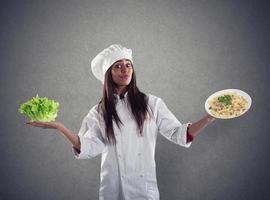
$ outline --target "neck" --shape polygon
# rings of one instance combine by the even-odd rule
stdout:
[[[119,86],[117,87],[116,88],[116,93],[120,96],[124,95],[125,91],[126,92],[128,88],[127,86]]]

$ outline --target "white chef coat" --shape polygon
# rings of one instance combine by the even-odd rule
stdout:
[[[113,126],[116,139],[116,145],[106,145],[105,124],[97,109],[98,105],[95,105],[84,118],[78,134],[81,144],[81,153],[77,152],[73,147],[73,152],[76,159],[89,159],[101,154],[101,164],[100,181],[99,200],[159,200],[159,193],[156,176],[155,149],[157,134],[160,133],[169,140],[183,147],[190,147],[192,142],[186,143],[187,131],[187,127],[189,123],[181,124],[167,107],[162,99],[148,93],[149,101],[148,105],[153,117],[148,118],[145,122],[143,130],[143,136],[139,136],[136,122],[133,118],[130,110],[127,104],[127,91],[121,100],[117,94],[116,110],[120,119],[123,123],[119,129],[114,121]]]

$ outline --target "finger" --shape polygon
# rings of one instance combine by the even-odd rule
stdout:
[[[36,127],[40,127],[41,125],[41,124],[34,122],[30,122],[29,124]]]
[[[34,121],[29,121],[31,122],[26,122],[26,124],[36,124],[36,122]]]

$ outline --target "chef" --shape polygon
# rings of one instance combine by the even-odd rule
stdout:
[[[117,44],[113,44],[96,55],[91,62],[91,70],[94,76],[103,83],[103,96],[100,102],[91,108],[83,119],[82,124],[77,135],[68,129],[60,122],[29,122],[31,125],[44,128],[54,128],[60,131],[73,145],[72,150],[76,159],[90,159],[101,154],[101,164],[99,198],[101,200],[159,200],[159,191],[156,176],[155,149],[157,135],[160,134],[172,142],[186,148],[191,146],[193,138],[207,126],[216,119],[208,114],[200,120],[194,123],[181,123],[168,108],[162,99],[152,94],[145,94],[139,90],[136,84],[136,79],[132,55],[132,50]]]

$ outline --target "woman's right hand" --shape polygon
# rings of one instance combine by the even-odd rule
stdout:
[[[71,142],[73,146],[76,150],[79,154],[80,153],[81,143],[80,145],[80,140],[79,136],[70,130],[65,127],[62,123],[58,121],[46,122],[32,121],[34,122],[28,122],[25,124],[29,124],[36,127],[40,127],[44,129],[57,129],[64,134],[67,139]]]
[[[29,124],[36,127],[40,127],[44,129],[60,129],[58,128],[64,125],[62,123],[58,121],[46,122],[32,121],[34,122],[28,122],[25,124]]]

